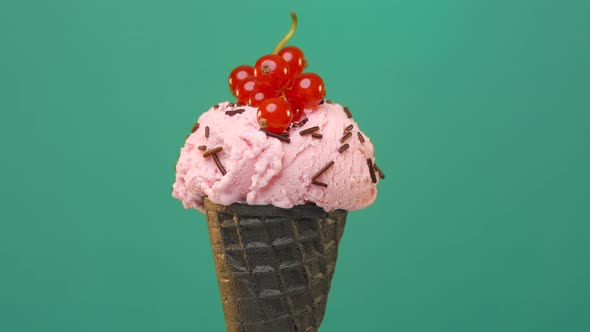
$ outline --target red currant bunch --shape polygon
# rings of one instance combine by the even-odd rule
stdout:
[[[253,67],[245,65],[238,66],[231,72],[228,79],[229,87],[239,103],[259,108],[258,119],[261,127],[271,132],[278,133],[284,132],[292,122],[300,119],[304,109],[312,109],[319,105],[325,95],[325,89],[323,80],[319,75],[312,73],[304,73],[307,62],[302,51],[294,46],[283,47],[277,54],[263,55]]]
[[[307,61],[303,53],[298,47],[292,46],[283,47],[295,32],[297,25],[297,16],[291,12],[292,24],[291,29],[275,48],[272,54],[265,55],[258,59],[254,66],[242,65],[235,68],[228,77],[228,81],[231,92],[236,96],[238,103],[258,107],[258,121],[262,128],[274,133],[281,133],[288,129],[293,121],[298,121],[302,115],[304,109],[313,109],[319,105],[326,94],[323,80],[318,74],[303,72],[307,65]]]

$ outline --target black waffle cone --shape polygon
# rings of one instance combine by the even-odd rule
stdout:
[[[252,206],[243,204],[219,205],[205,199],[205,206],[209,231],[227,328],[228,332],[306,332],[317,331],[323,319],[329,291],[336,264],[339,243],[343,233],[347,212],[340,209],[329,213],[314,205],[302,205],[287,210],[271,206]]]

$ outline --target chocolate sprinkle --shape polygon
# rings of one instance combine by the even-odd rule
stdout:
[[[235,105],[235,104],[230,102],[228,105],[228,107],[234,107]]]
[[[349,108],[345,106],[343,109],[346,114],[348,118],[352,118],[352,115]]]
[[[244,109],[234,109],[236,110],[227,111],[224,113],[230,116],[234,116],[234,115],[243,113],[246,110]]]
[[[320,139],[324,136],[323,135],[318,133],[312,133],[311,135],[313,138]]]
[[[358,138],[361,143],[364,143],[365,141],[364,137],[363,136],[360,132],[357,132]]]
[[[384,174],[381,170],[377,165],[375,162],[374,167],[375,170],[378,174],[380,179],[385,179],[385,175]]]
[[[354,127],[353,124],[351,124],[344,129],[344,133],[351,131],[353,128]]]
[[[319,130],[320,129],[319,126],[315,126],[301,131],[300,134],[302,136],[313,133]]]
[[[199,129],[200,125],[198,122],[194,124],[191,130],[191,133],[193,133],[197,130]]]
[[[205,128],[205,137],[207,138],[209,137],[210,129],[207,125]]]
[[[220,146],[209,150],[203,153],[203,157],[205,157],[205,158],[215,154],[223,150],[223,147]]]
[[[324,183],[316,180],[314,180],[313,179],[312,184],[320,186],[327,188],[327,184]]]
[[[319,103],[319,105],[321,105],[325,103],[325,101],[323,98]]]
[[[326,99],[325,102],[329,104],[333,104],[333,103],[330,99]]]
[[[328,163],[314,175],[312,176],[312,180],[316,180],[319,177],[331,167],[334,165],[334,161],[331,161]]]
[[[202,145],[198,146],[198,149],[202,151],[205,151],[206,150],[206,146],[205,145]]]
[[[213,154],[212,158],[213,158],[216,164],[216,165],[222,174],[222,175],[226,175],[226,170],[222,164],[221,163],[217,154]]]
[[[338,150],[339,153],[341,153],[348,149],[349,148],[349,144],[345,143],[347,144],[342,145]]]
[[[372,159],[368,158],[367,160],[367,164],[369,168],[369,171],[371,179],[372,182],[375,183],[377,182],[375,171],[373,166]]]
[[[301,127],[305,125],[308,121],[308,118],[305,118],[300,121],[296,123],[293,123],[293,127]]]
[[[351,132],[347,132],[340,140],[341,144],[342,143],[352,136],[352,133]]]
[[[214,109],[218,109],[220,106],[221,105],[217,104],[213,106]]]
[[[273,133],[261,128],[260,130],[264,132],[267,136],[279,139],[280,140],[287,143],[290,143],[290,138],[281,134],[279,134]]]

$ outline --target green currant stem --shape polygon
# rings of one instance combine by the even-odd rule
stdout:
[[[288,32],[283,38],[276,46],[273,51],[272,54],[278,54],[279,52],[287,42],[291,39],[295,32],[297,28],[297,16],[295,12],[291,12],[290,14],[291,16],[292,22],[290,30]]]

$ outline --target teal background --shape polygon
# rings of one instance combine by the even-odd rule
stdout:
[[[306,52],[312,70],[324,76],[330,99],[348,105],[363,129],[376,145],[377,161],[388,177],[379,186],[379,200],[370,208],[350,214],[322,331],[590,331],[590,97],[589,1],[530,0],[460,1],[453,0],[331,1],[70,0],[38,1],[1,0],[0,11],[0,331],[223,331],[224,323],[204,216],[171,198],[175,161],[185,136],[200,113],[215,103],[230,98],[225,79],[233,66],[252,62],[272,49],[289,27],[289,10],[299,13],[300,27],[292,42]]]

